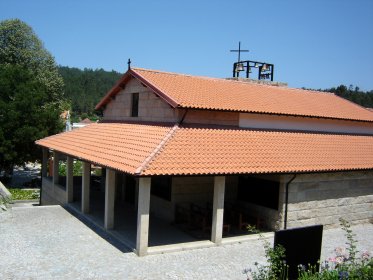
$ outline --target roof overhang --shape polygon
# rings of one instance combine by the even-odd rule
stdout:
[[[373,136],[328,134],[270,131],[258,131],[246,129],[223,127],[181,127],[177,125],[151,125],[120,123],[100,123],[90,125],[79,129],[38,140],[36,144],[71,156],[83,160],[99,165],[137,176],[182,175],[224,175],[245,174],[290,173],[330,172],[356,170],[373,170]]]

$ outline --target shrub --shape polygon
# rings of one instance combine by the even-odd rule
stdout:
[[[288,266],[284,260],[285,256],[285,248],[280,245],[275,246],[273,249],[270,244],[256,228],[252,226],[248,226],[248,231],[255,233],[259,233],[260,237],[263,241],[265,252],[265,256],[267,260],[267,265],[258,264],[257,262],[254,264],[257,271],[253,271],[250,269],[246,269],[242,272],[247,275],[247,279],[258,280],[283,280],[288,279]]]
[[[349,223],[345,220],[341,218],[340,223],[342,229],[345,233],[346,240],[346,248],[338,247],[335,250],[335,256],[331,257],[323,262],[321,265],[320,271],[317,271],[316,266],[310,266],[298,265],[298,280],[346,280],[373,280],[373,259],[368,251],[363,251],[359,257],[359,252],[357,249],[357,241]],[[278,246],[272,249],[268,241],[264,241],[265,254],[268,265],[261,265],[255,262],[256,272],[249,269],[244,270],[248,280],[267,280],[288,279],[287,270],[288,272],[288,266],[282,261],[285,256],[285,248]],[[254,230],[250,226],[250,231]]]
[[[81,161],[75,160],[73,162],[73,176],[80,176],[82,175],[83,163]],[[59,175],[62,176],[66,176],[66,163],[64,162],[60,162],[59,165]]]

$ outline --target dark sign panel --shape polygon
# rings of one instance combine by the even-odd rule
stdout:
[[[316,266],[317,272],[319,269],[319,265],[318,261],[320,260],[322,239],[323,227],[322,225],[316,225],[312,226],[282,230],[275,232],[274,246],[281,244],[285,249],[285,253],[286,255],[285,259],[288,266],[289,264],[289,279],[297,279],[298,273],[298,265],[305,265],[306,267],[310,264],[312,266]]]

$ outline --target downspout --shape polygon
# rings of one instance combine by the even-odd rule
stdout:
[[[286,187],[285,205],[285,210],[284,225],[284,229],[287,229],[287,224],[288,208],[288,202],[289,190],[289,186],[292,181],[296,178],[296,174],[294,174],[292,178],[287,182]]]

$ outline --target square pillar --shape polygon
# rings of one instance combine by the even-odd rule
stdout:
[[[88,162],[84,162],[83,160],[83,165],[82,184],[82,193],[81,210],[84,214],[89,213],[90,195],[90,186],[91,168],[91,164]]]
[[[42,148],[42,171],[41,173],[42,177],[47,177],[48,174],[47,173],[48,155],[48,149],[46,148]]]
[[[56,151],[54,151],[53,168],[53,185],[58,184],[59,180],[59,158],[60,156],[58,152]]]
[[[106,171],[105,192],[105,206],[104,225],[105,229],[112,229],[114,226],[114,215],[115,195],[116,175],[116,171],[107,168]]]
[[[66,163],[66,199],[67,203],[69,203],[73,202],[73,158],[69,156],[67,156]]]
[[[217,244],[221,244],[222,240],[223,227],[224,209],[224,204],[225,182],[225,176],[215,176],[214,179],[214,183],[213,206],[213,213],[212,224],[211,241]]]
[[[151,178],[139,178],[138,205],[138,210],[137,229],[136,252],[139,256],[143,256],[147,254],[148,246],[149,221],[150,196],[151,182]]]

